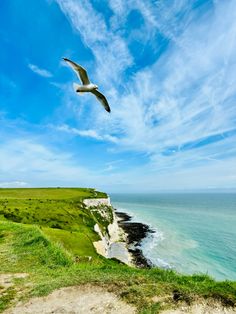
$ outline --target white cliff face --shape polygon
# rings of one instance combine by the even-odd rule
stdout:
[[[119,229],[117,218],[113,211],[113,223],[108,225],[108,232],[110,237],[110,241],[113,242],[117,242],[121,240],[121,239],[124,240],[123,237],[124,233],[122,229],[120,227]]]
[[[98,225],[99,224],[95,224],[94,228],[95,232],[97,232],[101,239],[101,240],[94,242],[93,243],[94,246],[98,254],[99,254],[105,257],[108,257],[109,239],[104,236],[103,235]]]
[[[94,242],[93,243],[97,253],[107,258],[115,258],[119,260],[128,265],[132,265],[132,260],[131,256],[128,251],[126,243],[126,236],[124,232],[118,225],[118,221],[113,210],[113,220],[112,224],[109,224],[107,228],[108,232],[109,233],[103,234],[98,224],[95,224],[94,229],[98,234],[100,236],[101,240]],[[100,214],[105,218],[108,216],[105,208],[99,208],[99,205],[111,206],[110,197],[106,199],[88,199],[84,200],[84,204],[88,207],[94,207],[98,206],[97,211],[99,210]]]
[[[89,207],[96,206],[94,207],[101,205],[111,206],[110,200],[109,196],[108,198],[104,198],[90,199],[84,199],[83,202],[87,207]]]

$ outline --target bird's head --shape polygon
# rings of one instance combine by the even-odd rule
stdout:
[[[94,88],[97,89],[98,89],[98,86],[94,84]]]

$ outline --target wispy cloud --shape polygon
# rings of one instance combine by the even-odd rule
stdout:
[[[0,180],[0,187],[3,188],[7,188],[22,187],[27,187],[28,185],[28,183],[23,181],[18,181],[2,182]]]
[[[101,141],[107,141],[115,143],[117,143],[118,139],[115,137],[108,134],[109,135],[105,134],[104,135],[98,134],[99,133],[95,130],[90,129],[86,130],[80,130],[76,128],[69,127],[69,126],[65,124],[55,127],[53,127],[53,129],[71,134],[77,135],[83,137],[88,137]]]
[[[86,179],[93,176],[86,168],[76,165],[72,154],[57,151],[55,148],[49,147],[35,138],[23,138],[19,137],[14,139],[9,139],[4,143],[0,143],[0,174],[2,182],[5,186],[11,182],[16,185],[16,182],[27,182],[28,186],[47,185],[59,185],[63,184],[67,185],[76,185],[77,180],[79,185],[92,184]]]
[[[47,70],[40,68],[36,65],[32,64],[28,64],[28,66],[30,69],[31,70],[35,73],[43,77],[48,78],[52,77],[53,76],[52,73]]]
[[[118,85],[121,81],[122,73],[127,67],[131,66],[133,61],[125,40],[117,33],[112,32],[108,27],[102,15],[97,12],[89,1],[84,0],[80,1],[70,0],[56,0],[62,10],[68,18],[73,28],[81,34],[84,42],[91,50],[96,59],[96,76],[100,83],[101,83],[105,86],[110,86],[112,82]]]

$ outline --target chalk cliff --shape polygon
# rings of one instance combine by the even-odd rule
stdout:
[[[107,258],[115,258],[119,260],[128,265],[132,265],[132,258],[127,248],[126,237],[127,237],[123,230],[118,226],[118,219],[110,202],[110,198],[102,198],[98,199],[86,199],[82,202],[91,210],[95,217],[99,217],[98,222],[95,224],[94,229],[100,237],[100,240],[93,243],[97,253]]]

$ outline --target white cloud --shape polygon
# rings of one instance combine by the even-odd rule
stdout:
[[[90,129],[86,130],[80,130],[76,128],[72,128],[65,124],[64,125],[53,127],[56,130],[61,131],[72,134],[77,135],[83,137],[88,137],[101,141],[107,141],[115,143],[119,140],[115,137],[110,135],[101,135],[95,130]]]
[[[233,157],[235,154],[234,141],[229,138],[225,146],[218,145],[214,155],[209,155],[212,160],[207,160],[207,163],[201,161],[205,158],[204,151],[201,147],[195,151],[199,162],[195,169],[188,167],[182,165],[189,163],[194,157],[189,151],[186,155],[180,151],[175,154],[181,154],[181,158],[176,159],[174,154],[169,156],[167,160],[161,155],[153,155],[150,163],[142,166],[136,165],[127,169],[127,160],[121,159],[107,162],[102,166],[97,167],[86,166],[80,163],[79,152],[76,155],[66,152],[64,147],[59,150],[50,145],[45,145],[45,139],[34,137],[30,137],[25,134],[21,138],[19,129],[14,138],[7,138],[4,136],[0,143],[0,187],[59,186],[81,186],[94,187],[108,192],[117,191],[145,191],[168,190],[181,188],[187,190],[212,186],[219,189],[223,186],[229,188],[235,188],[236,169],[235,165],[236,161],[232,156],[227,159],[227,163],[223,161],[219,155],[221,153],[220,148],[224,149],[230,145],[232,146]]]
[[[235,167],[236,161],[235,157],[230,159],[228,159],[227,163],[223,162],[218,162],[214,161],[210,163],[200,165],[194,168],[190,168],[182,167],[180,170],[169,168],[168,167],[168,171],[160,173],[160,172],[155,170],[151,167],[145,168],[143,172],[138,175],[133,175],[132,179],[135,184],[129,188],[138,191],[171,191],[169,190],[178,191],[188,191],[200,189],[207,190],[212,187],[216,189],[224,188],[229,189],[236,189],[236,181],[235,177],[236,173]],[[137,179],[141,176],[142,178],[141,180]]]
[[[2,182],[1,182],[0,180],[0,187],[3,188],[7,188],[22,187],[27,187],[28,185],[28,183],[27,182],[19,181]]]
[[[52,73],[51,73],[47,70],[40,68],[36,65],[32,64],[28,64],[28,67],[35,73],[43,77],[49,78],[53,76]]]
[[[235,12],[235,2],[230,1],[227,6],[217,2],[214,14],[199,20],[194,16],[187,29],[175,34],[175,40],[171,46],[155,64],[147,69],[139,71],[129,83],[128,92],[113,98],[111,102],[115,104],[119,102],[119,106],[115,107],[112,112],[111,119],[104,125],[103,118],[97,117],[98,126],[105,133],[119,129],[123,136],[118,143],[130,149],[141,150],[151,153],[161,152],[171,146],[180,146],[188,142],[200,140],[205,137],[222,132],[235,126],[236,113],[234,106],[233,98],[236,94],[236,80],[234,74],[236,70],[234,52],[236,48],[236,42],[233,36],[236,25]],[[155,14],[156,10],[152,10],[150,14],[156,19]],[[177,39],[181,44],[176,45]],[[175,29],[174,25],[170,26]],[[188,21],[191,16],[191,12]]]
[[[28,186],[53,185],[71,185],[83,186],[91,184],[90,178],[94,175],[84,167],[77,164],[72,154],[67,153],[48,147],[40,142],[35,138],[23,138],[19,137],[14,139],[8,139],[0,144],[0,176],[2,182],[27,182]]]
[[[80,1],[70,0],[56,0],[61,9],[68,18],[73,28],[81,34],[84,42],[90,48],[96,59],[97,65],[96,76],[98,83],[102,83],[104,86],[108,86],[112,83],[118,84],[121,80],[123,70],[132,65],[133,60],[125,41],[120,35],[109,30],[103,17],[103,16],[94,10],[90,2],[85,0]]]

